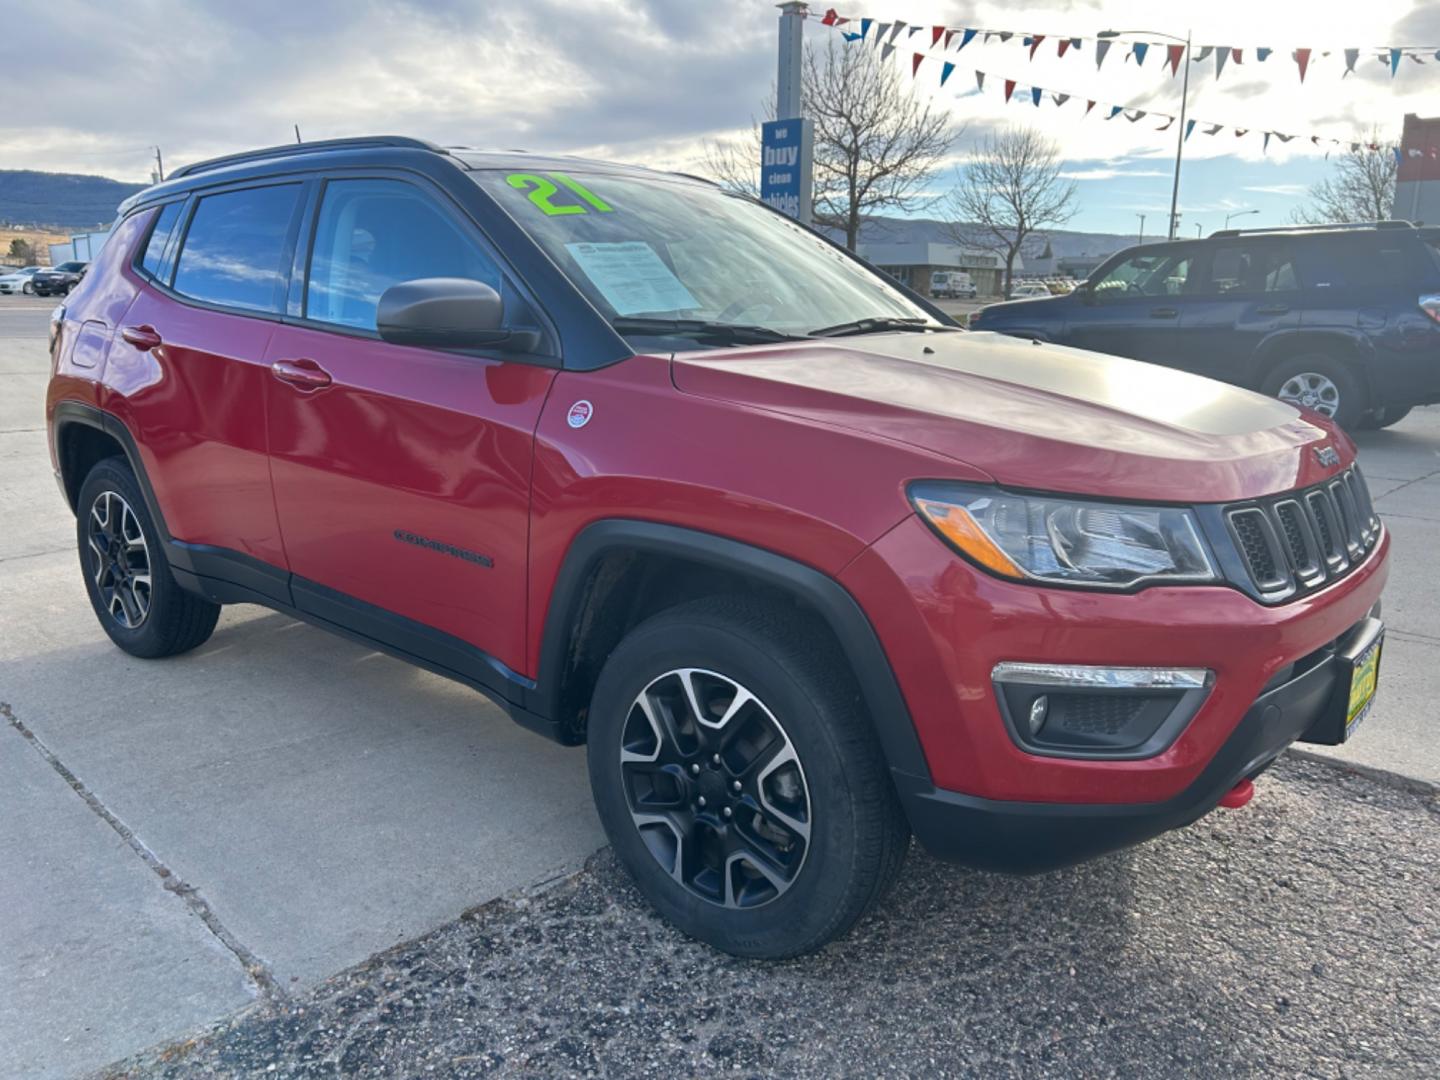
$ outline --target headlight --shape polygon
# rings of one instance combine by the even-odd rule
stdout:
[[[933,482],[912,485],[909,497],[922,518],[953,547],[986,570],[1011,579],[1122,589],[1143,582],[1207,582],[1219,579],[1192,512],[1184,508],[1140,506],[1064,498],[1014,494],[989,487]]]

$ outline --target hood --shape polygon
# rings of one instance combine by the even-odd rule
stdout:
[[[1321,465],[1312,447],[1335,445],[1344,467],[1354,456],[1347,438],[1282,402],[1212,380],[1150,364],[982,332],[878,335],[747,349],[677,354],[671,368],[679,391],[744,404],[916,446],[979,469],[1005,485],[1036,490],[1175,502],[1222,502],[1268,495],[1319,481],[1339,470]]]

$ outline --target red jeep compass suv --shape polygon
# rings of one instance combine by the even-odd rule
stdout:
[[[895,877],[913,832],[931,852],[977,866],[1034,873],[1117,849],[1245,800],[1252,779],[1294,740],[1341,742],[1364,716],[1375,687],[1389,541],[1343,433],[1281,401],[1157,366],[956,328],[938,309],[811,231],[757,203],[692,178],[574,159],[442,149],[406,138],[374,138],[288,146],[195,164],[129,200],[93,269],[54,318],[48,412],[55,471],[75,514],[83,578],[104,631],[134,656],[170,656],[204,643],[223,603],[262,603],[474,686],[523,724],[564,743],[585,743],[598,812],[619,856],[658,911],[689,933],[739,955],[780,956],[815,948],[853,924]]]

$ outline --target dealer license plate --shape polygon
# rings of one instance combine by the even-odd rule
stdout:
[[[1377,687],[1383,637],[1376,640],[1355,662],[1352,671],[1345,727],[1345,739],[1349,739],[1355,730],[1367,716],[1373,702]]]

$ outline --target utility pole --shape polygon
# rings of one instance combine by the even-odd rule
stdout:
[[[1182,87],[1182,98],[1174,175],[1173,180],[1169,239],[1174,239],[1179,227],[1179,215],[1177,211],[1180,175],[1187,125],[1186,116],[1188,101],[1188,81],[1191,64],[1191,40],[1193,31],[1188,31],[1185,40],[1183,57],[1184,73]]]
[[[1139,233],[1137,239],[1137,246],[1143,245],[1144,235],[1144,230],[1146,218],[1146,214],[1137,212],[1136,215],[1139,219],[1140,224]]]
[[[295,135],[297,144],[302,143],[301,133],[297,122],[294,126]]]
[[[156,166],[157,182],[163,182],[165,178],[162,156],[160,147],[157,145],[153,147]]]

